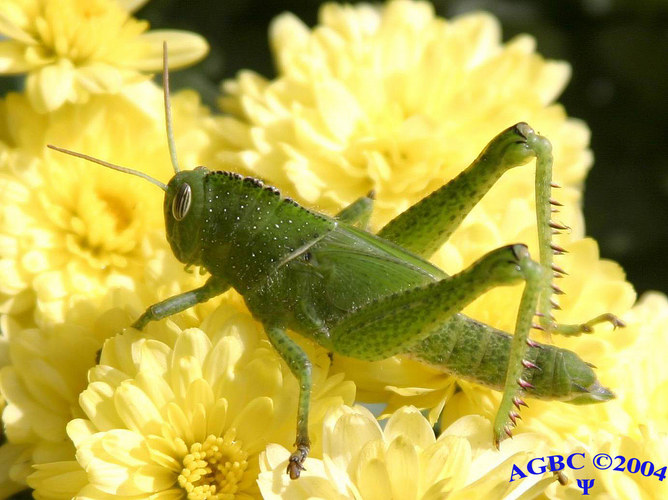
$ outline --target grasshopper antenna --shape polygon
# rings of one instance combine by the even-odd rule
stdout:
[[[166,130],[171,161],[175,174],[180,171],[176,154],[171,115],[171,105],[169,87],[168,54],[167,56],[167,41],[163,42],[163,77],[164,99]],[[141,177],[161,188],[162,190],[167,191],[167,186],[163,183],[145,173],[132,169],[113,164],[82,153],[75,152],[67,149],[52,145],[46,145],[51,149],[95,163],[111,169]]]
[[[167,186],[161,182],[147,174],[133,169],[116,165],[93,157],[85,154],[73,151],[49,144],[47,147],[54,150],[92,162],[114,170],[115,170],[137,176],[145,179],[159,187],[163,190],[167,192]]]
[[[163,40],[163,77],[164,99],[165,115],[166,129],[168,141],[168,145],[172,164],[175,173],[178,173],[180,170],[176,153],[173,131],[171,112],[171,106],[169,84],[168,55],[167,46],[167,42]]]

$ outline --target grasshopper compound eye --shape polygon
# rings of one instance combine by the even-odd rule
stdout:
[[[192,197],[191,186],[187,183],[183,183],[180,187],[172,202],[172,214],[175,220],[179,221],[183,219],[187,214],[191,205]]]

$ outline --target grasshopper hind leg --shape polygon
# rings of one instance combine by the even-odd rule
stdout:
[[[401,353],[409,353],[412,347],[438,332],[451,318],[477,297],[494,287],[514,284],[524,281],[525,285],[517,319],[515,334],[510,345],[506,371],[498,374],[497,381],[504,393],[494,425],[494,440],[497,444],[504,436],[510,434],[509,422],[518,418],[512,407],[521,404],[520,394],[531,386],[523,375],[524,370],[535,368],[534,364],[526,358],[528,337],[535,311],[536,305],[544,283],[544,268],[530,258],[527,247],[519,244],[498,248],[487,254],[462,272],[450,277],[380,298],[351,312],[330,329],[330,338],[335,351],[343,355],[370,361],[382,359]],[[459,355],[462,359],[456,362],[473,361],[473,365],[481,363],[481,346],[470,342],[461,342]]]
[[[568,227],[551,219],[561,203],[551,198],[551,188],[560,187],[552,182],[552,147],[548,140],[537,133],[527,123],[519,123],[498,134],[484,149],[471,165],[448,183],[417,203],[388,223],[378,234],[383,237],[427,259],[442,245],[457,228],[465,217],[504,173],[511,168],[523,165],[536,158],[535,191],[539,257],[541,270],[528,277],[518,313],[515,331],[511,344],[502,400],[494,425],[494,440],[496,444],[509,435],[519,416],[519,409],[524,403],[520,395],[533,387],[522,376],[525,370],[538,370],[537,366],[525,357],[527,344],[536,345],[528,339],[530,328],[541,329],[554,334],[573,335],[591,332],[594,325],[606,321],[616,326],[623,326],[622,322],[611,314],[605,314],[581,324],[571,325],[559,325],[552,315],[552,310],[559,308],[552,296],[562,291],[552,283],[554,277],[565,272],[552,261],[554,256],[566,251],[552,242],[553,234]],[[540,318],[534,324],[535,314]]]

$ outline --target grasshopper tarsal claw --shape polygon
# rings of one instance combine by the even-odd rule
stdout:
[[[310,450],[310,447],[306,445],[298,445],[297,450],[290,455],[286,472],[287,472],[291,479],[295,480],[299,478],[302,471],[306,470],[303,464]]]
[[[619,327],[622,328],[627,325],[620,319],[614,315],[610,313],[605,313],[587,322],[589,325],[593,325],[604,322],[609,322],[613,327],[615,329]]]

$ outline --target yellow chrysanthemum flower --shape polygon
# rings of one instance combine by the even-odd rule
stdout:
[[[176,68],[196,62],[208,52],[208,45],[202,37],[194,33],[173,30],[147,31],[148,23],[131,18],[130,12],[142,6],[147,0],[4,0],[0,5],[0,34],[8,39],[0,41],[0,73],[11,74],[28,72],[26,87],[31,104],[40,112],[54,111],[66,102],[85,102],[91,94],[133,92],[132,85],[146,79],[142,72],[161,70],[162,42],[167,41],[170,48],[170,65]]]
[[[257,496],[258,455],[270,441],[289,446],[294,439],[298,390],[298,383],[285,364],[261,335],[261,330],[247,313],[237,313],[229,308],[221,308],[202,324],[202,329],[168,330],[163,322],[149,327],[149,338],[135,331],[129,331],[110,340],[105,344],[100,364],[90,371],[88,388],[80,395],[80,405],[88,419],[75,419],[68,424],[67,431],[76,448],[76,459],[85,473],[84,484],[78,494],[87,498],[113,498],[155,495],[171,498],[253,498]],[[307,348],[314,363],[314,395],[311,415],[316,457],[322,445],[317,432],[327,407],[353,401],[355,387],[340,376],[327,378],[328,357]],[[71,462],[40,465],[28,481],[39,496],[48,497],[78,493],[69,486],[73,478],[82,479],[81,471]]]
[[[107,296],[100,307],[107,312],[102,314],[92,302],[83,302],[69,311],[66,322],[41,328],[23,328],[7,316],[3,316],[2,329],[7,338],[8,362],[0,371],[0,394],[8,402],[2,414],[2,423],[8,442],[0,446],[0,468],[7,477],[0,476],[0,494],[26,488],[26,477],[32,473],[32,464],[70,460],[74,457],[74,447],[65,432],[66,425],[74,417],[84,416],[77,404],[80,392],[86,387],[86,374],[95,363],[96,354],[105,339],[114,335],[130,322],[131,315],[117,306],[137,301],[137,297],[128,297],[128,292],[120,290]]]
[[[395,1],[383,6],[326,4],[320,11],[320,24],[311,30],[289,13],[281,16],[272,23],[270,35],[279,75],[271,82],[252,72],[242,71],[236,80],[225,82],[221,105],[230,115],[220,130],[227,147],[220,159],[231,167],[264,178],[307,203],[333,212],[374,188],[376,196],[373,224],[379,226],[458,174],[498,132],[519,121],[526,121],[553,141],[558,179],[569,187],[579,187],[591,162],[586,126],[567,117],[560,106],[551,104],[564,87],[570,72],[567,63],[546,61],[534,52],[534,39],[523,35],[503,46],[498,21],[487,14],[471,14],[450,22],[434,16],[433,6],[425,2]],[[520,212],[522,208],[507,202],[515,197],[528,201],[532,180],[527,168],[508,173],[466,221],[457,241],[469,240],[469,248],[486,239],[490,231],[501,231],[499,222]],[[571,213],[577,213],[579,190],[568,189],[562,199]],[[520,230],[531,221],[525,213],[512,226],[513,231]],[[458,258],[450,266],[458,266],[466,259]]]
[[[133,289],[144,283],[151,294],[144,297],[148,303],[196,286],[202,281],[199,277],[186,274],[173,256],[165,239],[162,209],[163,193],[150,183],[46,149],[46,144],[51,143],[123,165],[132,166],[166,182],[173,174],[166,143],[162,113],[162,90],[151,84],[146,90],[142,110],[119,96],[96,96],[82,106],[67,105],[47,116],[34,112],[23,95],[10,94],[0,108],[3,147],[0,156],[0,185],[5,196],[0,211],[0,302],[3,311],[18,314],[36,306],[38,321],[61,321],[68,307],[78,300],[104,294],[108,289],[118,285]],[[178,150],[184,165],[207,164],[211,119],[193,92],[184,92],[175,96],[173,104]]]
[[[392,414],[383,432],[371,413],[363,407],[340,407],[330,412],[324,421],[323,442],[323,459],[306,459],[306,469],[298,481],[292,481],[283,474],[290,452],[281,446],[270,445],[261,460],[260,489],[265,499],[306,499],[311,498],[344,499],[366,499],[409,498],[425,500],[477,498],[533,498],[556,479],[549,474],[535,476],[522,482],[508,483],[513,463],[523,468],[532,455],[540,452],[543,443],[534,435],[526,434],[511,443],[505,443],[500,452],[493,448],[489,439],[491,425],[486,419],[473,415],[465,417],[451,425],[436,439],[428,421],[414,407],[405,407]]]

